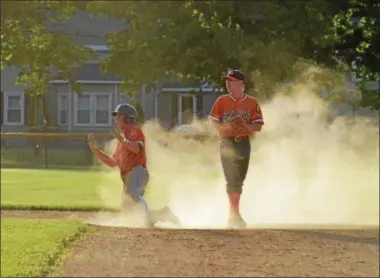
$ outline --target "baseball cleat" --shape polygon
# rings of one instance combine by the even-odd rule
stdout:
[[[246,227],[247,225],[247,224],[241,216],[242,215],[237,215],[235,216],[230,216],[227,224],[228,228],[235,229],[241,229]]]
[[[156,228],[155,224],[150,217],[146,217],[145,219],[145,223],[143,224],[145,224],[145,228]]]
[[[162,216],[162,220],[165,221],[170,222],[176,225],[181,225],[181,223],[179,219],[173,212],[169,207],[166,207],[161,210]]]

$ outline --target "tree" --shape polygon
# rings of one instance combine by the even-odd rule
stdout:
[[[83,3],[74,1],[1,1],[1,70],[6,66],[21,68],[21,72],[17,80],[17,84],[22,84],[26,86],[26,93],[31,96],[35,96],[44,101],[43,93],[46,92],[51,78],[54,74],[58,74],[70,82],[74,90],[79,91],[81,90],[75,82],[73,74],[73,69],[85,62],[90,58],[91,54],[89,50],[74,44],[72,38],[67,34],[54,30],[55,25],[68,19],[79,9],[84,8]],[[44,114],[46,118],[50,114],[46,109],[47,105],[45,105]]]
[[[8,66],[13,66],[22,68],[22,72],[19,77],[18,82],[27,86],[28,93],[37,95],[42,94],[46,91],[47,84],[51,77],[56,71],[70,81],[75,88],[72,71],[78,65],[87,61],[90,57],[91,53],[89,50],[74,44],[72,38],[67,34],[54,30],[54,24],[67,20],[79,9],[81,5],[74,1],[2,1],[1,6],[2,19],[1,24],[1,67]]]
[[[87,10],[98,16],[108,16],[125,20],[130,27],[125,30],[108,34],[106,38],[111,47],[110,54],[102,65],[105,71],[112,74],[122,74],[125,88],[135,89],[142,84],[149,84],[157,80],[179,76],[182,82],[196,82],[206,77],[211,84],[221,84],[220,74],[230,68],[239,68],[246,72],[248,88],[256,87],[263,98],[269,96],[277,84],[290,80],[304,72],[306,68],[317,65],[321,68],[338,68],[351,62],[353,58],[360,57],[357,63],[357,75],[365,80],[377,80],[379,61],[379,28],[375,28],[379,23],[379,4],[357,0],[354,5],[342,0],[331,1],[315,0],[304,2],[298,1],[169,1],[26,1],[20,2],[2,1],[2,23],[1,34],[2,42],[1,65],[22,67],[23,71],[18,82],[27,85],[29,94],[42,94],[46,89],[49,80],[55,70],[64,78],[68,80],[76,91],[80,91],[74,79],[74,68],[88,60],[91,54],[88,50],[74,44],[70,36],[60,32],[50,32],[55,24],[66,20],[79,10]],[[318,75],[322,85],[328,88],[335,85],[328,74],[320,75],[321,71],[307,71]],[[352,25],[351,18],[359,13],[362,17],[360,25]],[[362,99],[373,103],[377,95],[364,93]],[[344,63],[337,63],[337,56],[344,58]]]
[[[312,45],[317,43],[310,39],[310,34],[314,35],[316,41],[324,35],[326,21],[315,7],[324,1],[315,0],[308,3],[301,3],[270,1],[182,1],[178,2],[166,1],[132,1],[108,2],[92,1],[87,8],[97,15],[110,16],[125,20],[131,28],[108,35],[108,41],[112,47],[110,55],[104,63],[104,69],[110,73],[123,74],[127,87],[134,87],[142,83],[149,83],[163,78],[166,71],[167,77],[178,75],[185,81],[195,81],[205,77],[212,83],[220,83],[221,73],[229,68],[240,68],[247,73],[248,86],[252,87],[253,83],[261,92],[269,92],[277,82],[282,82],[292,77],[294,65],[301,56],[309,60],[314,54]]]
[[[349,3],[339,10],[333,17],[331,28],[331,48],[334,52],[334,54],[342,59],[350,66],[353,64],[353,67],[348,67],[348,70],[354,73],[354,75],[362,80],[359,84],[362,94],[360,105],[379,110],[380,108],[379,90],[370,90],[366,87],[369,81],[375,81],[380,82],[380,3],[377,1],[368,1],[356,0]],[[336,4],[332,0],[331,5]]]

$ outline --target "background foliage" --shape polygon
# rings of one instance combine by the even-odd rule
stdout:
[[[102,66],[105,72],[123,75],[126,87],[133,88],[139,85],[175,75],[180,76],[183,81],[193,82],[205,77],[213,84],[220,84],[220,74],[228,68],[239,68],[246,72],[248,78],[247,85],[262,97],[270,97],[277,85],[292,80],[312,64],[321,70],[312,71],[313,78],[320,80],[321,89],[332,89],[342,77],[336,73],[353,71],[361,80],[362,96],[360,105],[379,109],[379,91],[364,90],[367,81],[380,81],[380,61],[380,4],[376,1],[325,1],[321,0],[301,1],[272,1],[44,1],[3,1],[1,5],[2,14],[1,29],[1,65],[21,67],[23,70],[18,82],[27,85],[31,94],[43,94],[52,74],[57,73],[69,80],[75,91],[80,91],[73,77],[73,69],[87,61],[92,55],[91,51],[74,43],[73,38],[57,30],[52,32],[55,23],[64,22],[78,11],[89,11],[99,17],[112,17],[123,20],[128,24],[128,29],[108,34],[106,39],[112,49]],[[356,67],[351,69],[351,62],[356,62]]]

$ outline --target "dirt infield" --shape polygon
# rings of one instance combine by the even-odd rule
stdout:
[[[64,263],[60,271],[60,276],[71,277],[154,277],[209,276],[228,277],[237,276],[241,277],[266,276],[334,276],[379,277],[379,229],[351,230],[264,230],[260,229],[235,231],[229,230],[201,230],[139,229],[92,226],[93,232],[88,235],[85,240],[73,246],[71,255]],[[84,219],[89,217],[94,213],[82,212],[13,211],[1,211],[1,217],[49,218]]]

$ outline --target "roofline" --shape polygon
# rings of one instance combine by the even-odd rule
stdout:
[[[187,87],[177,88],[171,87],[173,88],[163,88],[162,87],[161,92],[169,92],[167,93],[174,92],[172,93],[178,92],[189,93],[193,91],[198,92],[210,93],[215,92],[222,92],[225,90],[218,88],[209,88],[191,87]]]
[[[100,80],[78,80],[74,83],[87,84],[122,84],[122,81],[118,81]],[[65,80],[52,80],[48,83],[53,84],[66,84],[69,82]]]
[[[175,87],[167,88],[163,87],[165,88],[161,88],[161,92],[174,93],[189,93],[193,91],[198,92],[210,93],[215,92],[222,92],[225,90],[218,88],[214,88],[186,87]],[[122,81],[111,81],[91,80],[77,80],[76,83],[83,84],[122,84]],[[66,84],[69,82],[65,80],[52,80],[48,83],[53,84]]]

